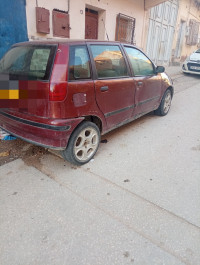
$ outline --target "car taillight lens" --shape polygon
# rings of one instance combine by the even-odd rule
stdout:
[[[49,98],[50,101],[63,101],[65,99],[67,92],[67,84],[65,83],[54,83],[50,85]]]

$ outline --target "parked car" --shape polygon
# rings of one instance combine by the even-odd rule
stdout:
[[[182,69],[183,73],[190,74],[188,73],[195,74],[200,74],[200,49],[198,49],[189,56],[187,58],[184,63],[183,62]]]
[[[97,151],[100,141],[100,136],[112,130],[138,118],[153,110],[157,114],[163,116],[167,114],[170,108],[174,90],[171,80],[164,72],[164,67],[155,65],[141,50],[132,45],[116,42],[80,41],[66,40],[68,41],[27,42],[14,45],[5,55],[0,62],[0,96],[1,100],[0,119],[0,127],[11,134],[32,143],[49,148],[60,150],[64,158],[74,164],[81,165],[91,160]]]

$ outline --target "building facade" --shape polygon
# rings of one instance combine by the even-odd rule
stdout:
[[[119,40],[127,42],[132,42],[141,47],[142,47],[144,34],[143,30],[145,21],[144,22],[145,14],[144,1],[130,0],[61,0],[57,1],[35,0],[29,0],[26,5],[27,23],[28,35],[29,39],[63,37],[68,37],[72,39],[87,39],[110,40]],[[41,23],[48,24],[47,29],[42,31],[40,27],[42,27]],[[36,20],[36,12],[40,13],[39,14]],[[64,17],[66,18],[67,22],[64,22]]]
[[[109,40],[112,41],[117,40],[134,44],[143,49],[156,64],[166,65],[173,64],[180,64],[193,51],[200,47],[200,0],[146,0],[142,1],[134,0],[63,0],[56,1],[38,0],[9,0],[11,1],[0,1],[0,58],[13,43],[29,40],[60,38]],[[14,9],[18,16],[13,16]]]
[[[191,53],[199,48],[200,48],[200,1],[194,0],[180,0],[179,5],[179,9],[174,37],[174,39],[172,48],[172,52],[171,63],[174,64],[179,64],[185,60]]]
[[[146,44],[145,50],[155,63],[165,65],[178,65],[182,63],[193,51],[200,47],[200,0],[169,0],[171,1],[166,1],[147,10],[145,32],[146,40],[143,40]]]

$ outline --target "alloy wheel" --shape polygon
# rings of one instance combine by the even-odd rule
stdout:
[[[82,130],[77,137],[74,146],[74,154],[77,160],[81,161],[82,162],[86,161],[95,154],[99,144],[99,137],[98,133],[94,128],[90,127],[89,127]]]

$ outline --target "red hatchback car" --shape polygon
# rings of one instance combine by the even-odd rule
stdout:
[[[27,42],[14,45],[5,55],[0,62],[0,127],[11,134],[32,143],[53,149],[62,150],[62,154],[65,159],[77,165],[85,164],[96,154],[100,141],[100,136],[145,114],[152,111],[159,115],[163,116],[167,114],[170,108],[174,91],[171,80],[164,72],[164,67],[155,65],[143,52],[134,46],[116,42],[80,41],[66,40],[68,41],[57,41]]]

